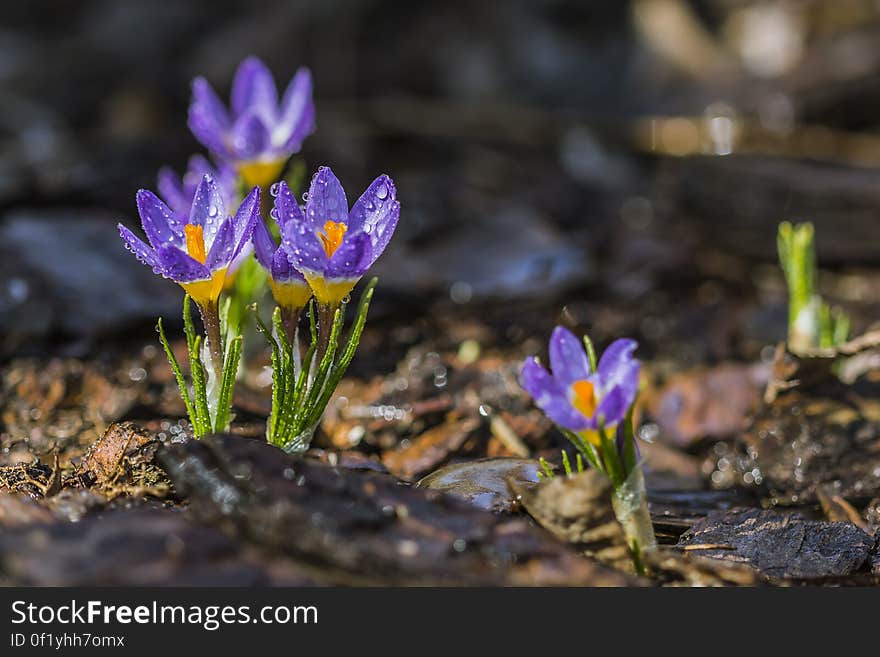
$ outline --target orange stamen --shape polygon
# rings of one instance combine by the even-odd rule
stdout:
[[[206,253],[203,230],[203,226],[199,225],[188,224],[184,226],[187,249],[188,254],[203,265],[206,260]]]
[[[586,417],[592,417],[595,413],[597,404],[595,395],[594,386],[590,381],[584,380],[575,382],[572,386],[573,395],[572,405]]]
[[[324,226],[323,233],[318,234],[322,241],[326,255],[329,259],[339,247],[347,230],[347,225],[340,223],[331,221],[327,221]]]

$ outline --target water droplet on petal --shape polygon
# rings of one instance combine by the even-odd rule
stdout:
[[[272,184],[270,188],[270,192],[271,196],[276,197],[278,196],[280,189],[280,184],[281,183],[277,182]]]
[[[387,185],[383,182],[377,187],[376,192],[376,196],[381,200],[385,200],[388,196],[388,190]]]
[[[211,204],[208,209],[208,216],[212,218],[218,217],[217,216],[219,211],[218,210],[217,206]]]

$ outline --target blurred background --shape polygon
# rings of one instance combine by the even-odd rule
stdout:
[[[682,364],[757,357],[763,347],[785,336],[785,291],[775,263],[775,226],[785,218],[816,223],[826,296],[853,312],[858,330],[877,317],[880,191],[880,3],[873,0],[639,0],[615,2],[548,0],[409,2],[393,0],[201,0],[157,3],[134,0],[33,0],[0,8],[0,356],[43,354],[85,355],[133,339],[150,341],[156,315],[178,316],[180,290],[152,275],[122,248],[114,223],[137,224],[133,195],[139,187],[154,188],[156,169],[167,163],[179,171],[199,146],[185,126],[191,79],[204,74],[225,99],[236,65],[250,53],[263,58],[283,86],[300,65],[314,73],[318,129],[301,152],[309,171],[330,164],[353,198],[382,171],[396,180],[403,209],[398,234],[376,269],[382,281],[374,312],[396,343],[415,342],[429,327],[457,342],[470,335],[524,346],[559,321],[589,328],[601,341],[620,333],[638,336],[649,354]]]

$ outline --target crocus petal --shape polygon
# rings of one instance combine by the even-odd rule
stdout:
[[[163,276],[179,283],[184,283],[201,280],[210,279],[211,273],[206,266],[200,263],[179,249],[171,246],[163,246],[156,250],[157,259]]]
[[[226,212],[223,198],[218,185],[212,176],[204,175],[196,190],[193,199],[189,219],[189,223],[203,227],[203,232],[206,248],[210,250],[215,236],[220,226],[226,217]]]
[[[269,270],[273,280],[280,282],[285,282],[295,280],[305,283],[305,279],[302,274],[295,269],[291,264],[284,250],[278,249],[273,256]]]
[[[301,224],[305,224],[305,216],[297,201],[295,196],[285,181],[281,181],[278,185],[274,205],[273,217],[280,228],[287,223],[292,221]]]
[[[262,221],[260,215],[260,188],[254,187],[249,194],[245,197],[233,218],[233,223],[235,231],[234,236],[235,249],[232,258],[236,257],[249,242],[250,242],[257,223]]]
[[[163,245],[173,245],[183,247],[182,224],[175,216],[173,212],[157,197],[151,191],[141,189],[136,193],[136,203],[144,231],[153,247],[157,248]]]
[[[620,387],[615,387],[602,398],[596,410],[595,416],[597,423],[600,417],[606,426],[617,424],[623,420],[632,401],[628,401],[625,391]]]
[[[308,225],[317,230],[323,229],[326,222],[330,221],[348,224],[348,207],[346,195],[340,182],[329,167],[321,166],[312,179],[306,204],[306,218]]]
[[[181,178],[169,167],[164,167],[158,171],[157,180],[157,188],[163,199],[170,209],[179,217],[187,217],[191,206],[191,196],[187,195]]]
[[[267,150],[270,144],[270,137],[264,120],[255,110],[250,110],[237,119],[231,131],[230,136],[236,160],[251,161],[256,159]]]
[[[262,61],[253,55],[243,61],[238,68],[233,81],[231,96],[231,106],[235,115],[240,116],[251,109],[268,121],[274,121],[277,114],[278,102],[276,86],[272,74]]]
[[[228,267],[235,254],[237,244],[235,240],[235,226],[233,217],[225,219],[216,233],[205,262],[205,266],[212,272],[225,267]]]
[[[159,266],[159,261],[153,249],[137,237],[126,227],[120,223],[118,226],[119,233],[125,242],[127,247],[137,258],[141,262],[153,268],[156,273],[162,274],[157,269]]]
[[[638,363],[631,357],[637,346],[637,342],[626,337],[615,341],[604,350],[597,367],[598,383],[602,391],[607,391],[625,381],[633,379],[633,367],[635,367],[635,377],[637,385],[638,369]]]
[[[226,109],[208,82],[203,78],[199,77],[194,80],[192,88],[193,95],[188,114],[188,125],[193,134],[204,146],[217,155],[228,157],[229,153],[226,147],[224,136],[229,127],[229,119]]]
[[[567,388],[577,381],[586,379],[590,374],[590,366],[583,344],[572,332],[558,325],[553,332],[549,344],[549,351],[550,363],[553,375],[561,384]]]
[[[375,179],[367,189],[354,204],[349,215],[349,231],[362,231],[369,235],[372,243],[374,261],[382,253],[393,235],[399,218],[400,206],[396,198],[396,188],[391,178],[386,175],[381,175]]]
[[[277,251],[280,251],[265,224],[261,218],[255,225],[252,237],[256,259],[262,267],[268,271],[271,271],[273,259]]]
[[[282,101],[277,126],[272,132],[272,144],[292,153],[300,150],[303,140],[315,130],[315,110],[313,100],[313,88],[311,75],[309,69],[301,68],[297,72],[285,91]]]
[[[370,267],[374,259],[372,255],[372,244],[369,236],[364,233],[359,233],[345,239],[331,257],[325,270],[325,278],[329,280],[352,279],[361,277]]]
[[[568,399],[565,389],[539,364],[535,358],[528,358],[523,365],[521,375],[521,383],[523,387],[533,398],[537,406],[555,423],[561,427],[574,431],[579,431],[589,427],[589,421],[572,406]]]
[[[322,273],[327,266],[328,260],[324,246],[314,230],[308,227],[306,223],[288,222],[281,228],[281,247],[285,252],[292,265],[302,274],[313,274]]]

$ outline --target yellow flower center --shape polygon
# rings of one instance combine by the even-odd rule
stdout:
[[[190,295],[195,302],[201,306],[207,305],[211,303],[216,303],[223,289],[226,276],[226,268],[222,268],[212,273],[211,278],[203,280],[186,283],[180,283],[181,287]]]
[[[327,221],[324,226],[323,233],[318,234],[322,241],[326,255],[329,259],[339,247],[348,228],[346,224],[331,221]]]
[[[200,225],[187,224],[184,227],[188,255],[203,265],[206,260],[206,251],[204,239],[203,227]]]
[[[572,386],[572,390],[573,394],[572,405],[586,417],[591,418],[594,416],[597,406],[597,402],[593,383],[587,380],[576,381]]]
[[[284,158],[278,160],[242,162],[238,162],[238,171],[244,183],[245,187],[249,189],[255,186],[265,189],[280,178],[283,169],[286,162]]]
[[[320,276],[313,276],[306,273],[305,276],[316,299],[321,304],[336,308],[341,302],[352,290],[359,279],[345,279],[334,281],[328,281]]]
[[[298,309],[304,308],[312,295],[312,291],[306,283],[296,280],[285,282],[276,282],[270,276],[269,284],[276,302],[281,308]]]

